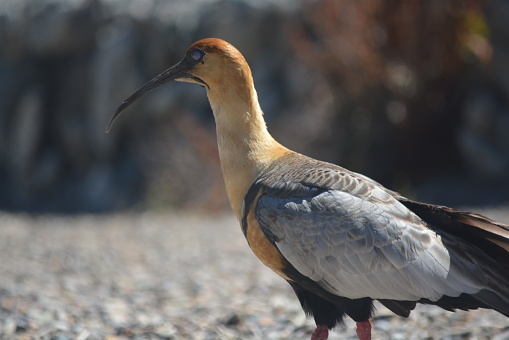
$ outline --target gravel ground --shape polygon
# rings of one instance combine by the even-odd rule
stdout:
[[[281,279],[260,264],[249,250],[236,221],[230,216],[214,217],[177,214],[160,215],[147,213],[72,217],[48,216],[34,217],[0,213],[0,339],[282,339],[308,339],[315,324],[306,319],[290,287]],[[373,322],[373,339],[509,339],[509,320],[496,312],[486,310],[452,313],[430,306],[419,306],[407,320],[396,316],[378,305],[378,313]],[[356,339],[354,324],[348,319],[344,328],[331,333],[330,339]],[[509,223],[509,207],[480,211],[503,222]]]

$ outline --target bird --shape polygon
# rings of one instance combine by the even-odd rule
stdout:
[[[105,132],[110,131],[115,121],[128,106],[145,94],[168,82],[175,81],[195,83],[205,88],[215,120],[220,163],[229,201],[249,246],[258,259],[290,284],[307,316],[315,318],[316,327],[311,336],[311,340],[327,340],[330,330],[342,325],[347,316],[356,321],[356,332],[359,340],[371,340],[371,319],[375,314],[374,304],[375,299],[398,316],[407,317],[418,303],[435,305],[449,311],[479,309],[493,309],[509,318],[509,226],[478,214],[411,200],[365,176],[334,164],[314,159],[288,149],[276,141],[269,132],[259,103],[250,68],[242,54],[228,42],[215,38],[206,38],[190,45],[182,60],[143,85],[120,105],[109,121]]]

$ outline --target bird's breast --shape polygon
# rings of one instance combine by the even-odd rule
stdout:
[[[269,241],[261,228],[256,215],[256,204],[251,204],[247,213],[245,220],[244,230],[246,238],[250,247],[253,252],[263,264],[271,269],[276,273],[287,280],[291,280],[284,272],[285,265],[284,264],[284,258],[274,244]],[[254,201],[257,202],[261,195],[259,193]]]

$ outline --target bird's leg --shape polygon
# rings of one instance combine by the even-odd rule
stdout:
[[[368,319],[368,321],[358,322],[356,323],[357,327],[356,332],[359,339],[360,340],[371,340],[371,325],[369,321]]]
[[[313,333],[311,339],[312,340],[327,340],[328,338],[328,327],[325,325],[317,325],[317,327]]]

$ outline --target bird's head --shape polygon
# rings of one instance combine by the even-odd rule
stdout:
[[[145,94],[168,82],[175,81],[179,81],[195,83],[205,87],[207,91],[214,90],[220,91],[225,88],[234,85],[242,88],[252,83],[252,78],[250,69],[241,53],[234,47],[221,39],[210,38],[198,41],[191,45],[186,52],[184,58],[179,62],[154,78],[145,84],[131,95],[119,106],[107,125],[106,132],[109,132],[113,124],[120,114],[131,104]]]

